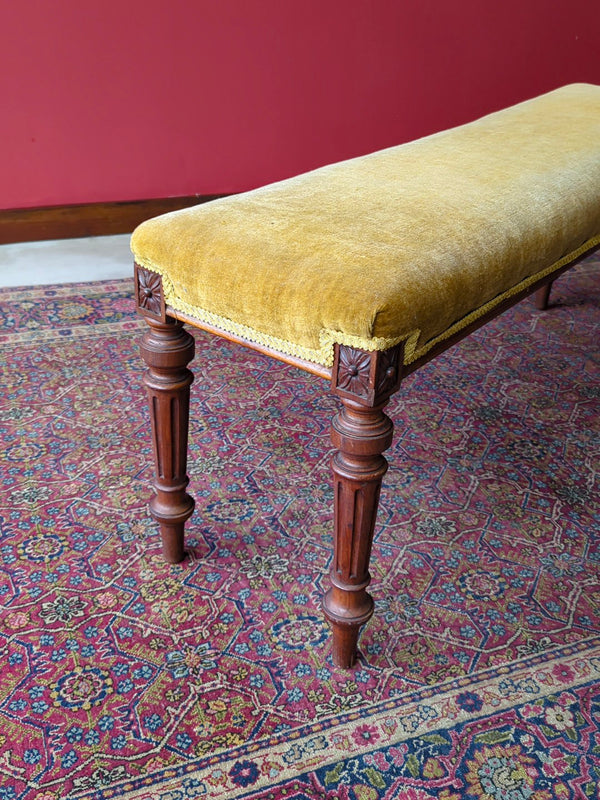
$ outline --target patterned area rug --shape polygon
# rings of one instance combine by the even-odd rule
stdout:
[[[334,669],[319,604],[331,553],[330,420],[336,404],[323,381],[213,337],[197,334],[190,472],[198,508],[188,527],[188,556],[180,566],[162,563],[158,535],[146,512],[151,474],[148,427],[137,344],[144,324],[132,312],[130,281],[0,291],[0,800],[258,798],[537,800],[598,797],[600,777],[600,508],[598,482],[600,459],[600,257],[586,260],[556,283],[550,310],[538,313],[527,300],[408,379],[388,411],[396,424],[371,565],[377,613],[361,635],[361,659],[353,672]]]

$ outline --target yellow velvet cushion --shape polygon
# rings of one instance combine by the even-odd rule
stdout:
[[[384,349],[404,339],[408,363],[507,296],[600,241],[600,87],[577,83],[467,124],[414,142],[336,164],[249,192],[149,220],[137,228],[131,240],[136,262],[162,275],[167,305],[200,321],[250,340],[326,366],[332,363],[333,341],[367,349]]]

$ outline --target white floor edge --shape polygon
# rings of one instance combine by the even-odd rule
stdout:
[[[129,247],[130,234],[124,235],[96,237],[10,244],[0,245],[0,286],[7,287],[51,284],[114,279],[133,276],[133,259]]]

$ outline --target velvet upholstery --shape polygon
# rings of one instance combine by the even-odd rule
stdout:
[[[167,305],[199,321],[277,350],[327,366],[332,363],[334,341],[370,350],[385,349],[404,339],[407,364],[504,299],[600,242],[600,87],[577,83],[459,127],[409,143],[329,166],[243,194],[145,221],[132,235],[132,249],[137,263],[162,275]]]

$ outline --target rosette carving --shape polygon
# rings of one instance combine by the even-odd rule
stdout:
[[[135,273],[136,277],[136,285],[137,303],[138,309],[142,314],[149,315],[164,319],[165,309],[162,278],[159,274],[136,265]]]
[[[339,348],[339,358],[337,374],[337,388],[354,395],[364,397],[368,396],[370,385],[371,363],[372,355],[371,353],[359,350],[346,346],[341,345]]]
[[[336,345],[336,353],[332,377],[332,390],[340,396],[355,399],[365,405],[371,407],[387,400],[399,387],[402,370],[403,343],[384,351],[367,351],[344,345]]]
[[[399,358],[402,348],[396,347],[389,350],[380,352],[377,366],[376,385],[376,390],[378,395],[390,394],[397,390],[400,374]]]

